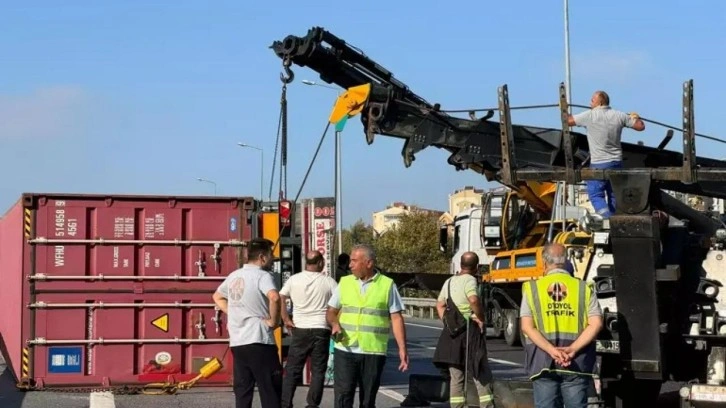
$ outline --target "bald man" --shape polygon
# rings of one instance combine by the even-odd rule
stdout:
[[[546,244],[542,251],[545,273],[543,277],[522,283],[522,301],[520,309],[521,329],[525,336],[526,370],[533,384],[535,406],[545,408],[569,407],[576,408],[586,408],[589,388],[595,368],[596,353],[595,340],[603,324],[602,311],[596,296],[591,287],[581,280],[570,275],[565,269],[566,249],[562,244]]]
[[[465,251],[460,260],[461,269],[458,275],[453,276],[446,281],[440,292],[437,302],[437,310],[440,319],[444,320],[445,315],[449,313],[460,313],[468,329],[453,336],[448,329],[442,330],[432,360],[433,364],[440,369],[448,369],[450,376],[450,407],[455,408],[463,408],[469,406],[493,408],[492,375],[487,356],[485,316],[478,293],[478,281],[476,277],[479,264],[478,254]]]
[[[326,319],[327,305],[337,285],[334,279],[321,273],[325,265],[325,259],[321,252],[314,250],[306,254],[305,271],[292,275],[286,282],[280,292],[282,301],[281,316],[285,326],[292,336],[286,364],[286,375],[283,382],[282,399],[282,408],[291,408],[297,384],[302,381],[302,373],[307,357],[311,358],[312,377],[307,396],[307,407],[318,407],[322,401],[324,381],[328,362],[331,331]],[[293,307],[293,316],[289,316],[286,305],[287,299],[291,300]]]
[[[621,141],[622,129],[626,127],[638,131],[645,130],[645,124],[636,113],[626,113],[611,109],[609,95],[603,91],[597,91],[592,94],[590,105],[592,109],[575,115],[568,115],[568,126],[586,127],[590,156],[590,167],[597,169],[615,169],[623,167]],[[609,180],[586,180],[587,189],[590,200],[597,214],[604,218],[608,218],[615,213],[615,198]]]

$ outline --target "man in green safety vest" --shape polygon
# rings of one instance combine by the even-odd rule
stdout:
[[[596,357],[594,340],[602,327],[602,312],[596,297],[591,288],[586,282],[572,276],[564,269],[566,262],[566,248],[560,244],[546,244],[542,253],[546,272],[544,277],[526,282],[522,285],[522,302],[520,310],[521,328],[525,336],[526,370],[533,381],[535,406],[539,408],[558,408],[564,406],[568,408],[587,408],[588,390],[592,379]]]
[[[440,335],[432,360],[433,364],[438,368],[447,370],[450,377],[449,400],[451,408],[478,407],[493,408],[492,374],[487,355],[485,315],[478,292],[477,270],[479,263],[479,256],[472,251],[463,253],[460,259],[461,270],[455,275],[446,280],[437,298],[437,312],[445,326]],[[450,331],[455,327],[454,334]]]
[[[408,367],[408,359],[404,321],[402,314],[404,306],[396,286],[392,280],[375,270],[375,251],[368,245],[356,245],[351,252],[350,257],[351,274],[341,278],[328,304],[327,318],[335,342],[334,359],[334,380],[335,408],[352,408],[356,389],[360,384],[359,397],[361,408],[374,408],[387,353],[389,336],[391,329],[398,346],[400,362],[399,370],[406,371]]]

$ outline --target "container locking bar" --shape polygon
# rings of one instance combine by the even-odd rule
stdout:
[[[71,308],[154,308],[213,308],[217,306],[213,303],[183,303],[179,302],[167,303],[107,303],[103,302],[87,303],[49,303],[41,301],[28,304],[28,308],[35,309]]]
[[[49,245],[66,244],[68,245],[73,244],[111,245],[173,245],[178,246],[207,245],[218,246],[222,245],[244,247],[248,244],[245,241],[233,240],[226,241],[190,240],[175,239],[171,240],[124,240],[99,238],[93,239],[51,239],[43,237],[27,240],[28,244],[45,244]]]
[[[36,346],[53,345],[60,345],[83,344],[92,346],[102,344],[165,344],[170,343],[174,344],[187,343],[214,343],[227,344],[230,340],[227,338],[220,338],[212,339],[208,338],[204,339],[198,339],[180,338],[176,337],[167,339],[108,339],[100,338],[96,339],[58,340],[49,340],[38,336],[36,339],[26,341],[28,345]]]
[[[42,273],[38,273],[33,275],[28,276],[28,280],[35,281],[51,281],[55,280],[74,281],[84,280],[99,281],[110,281],[129,280],[144,281],[142,280],[153,281],[155,280],[160,281],[170,280],[177,281],[187,280],[200,281],[217,281],[224,280],[227,276],[186,276],[182,275],[160,276],[123,275],[113,275],[107,276],[102,274],[96,275],[50,275]]]

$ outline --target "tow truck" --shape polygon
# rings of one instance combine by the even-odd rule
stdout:
[[[683,83],[682,153],[664,149],[673,133],[669,133],[658,148],[622,142],[624,169],[606,170],[587,168],[588,147],[586,134],[571,131],[567,123],[568,105],[564,84],[558,86],[561,129],[512,124],[509,92],[506,83],[497,88],[497,107],[484,109],[482,117],[458,118],[420,97],[389,71],[357,49],[323,28],[315,26],[302,36],[289,35],[270,46],[289,75],[292,64],[317,71],[321,80],[348,89],[339,98],[328,122],[334,123],[359,114],[367,142],[371,145],[376,134],[403,139],[403,166],[411,167],[417,153],[431,146],[449,151],[448,163],[458,170],[472,170],[515,190],[526,188],[527,183],[539,182],[575,184],[583,180],[610,180],[617,199],[616,214],[606,221],[586,217],[580,228],[593,235],[595,264],[591,264],[584,278],[592,282],[605,313],[605,326],[598,337],[598,373],[602,381],[601,395],[604,406],[629,407],[655,406],[662,383],[669,380],[689,382],[680,391],[683,406],[699,406],[703,401],[726,403],[726,303],[719,294],[726,277],[726,230],[723,223],[690,208],[665,191],[726,199],[726,162],[697,156],[692,79]],[[491,120],[497,110],[498,121]]]

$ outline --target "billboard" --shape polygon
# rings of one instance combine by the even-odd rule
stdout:
[[[332,254],[335,235],[335,219],[336,215],[335,206],[335,199],[331,197],[315,198],[309,201],[308,211],[310,212],[311,249],[321,251],[325,260],[325,265],[322,273],[328,275],[332,275],[333,267],[333,259]]]

